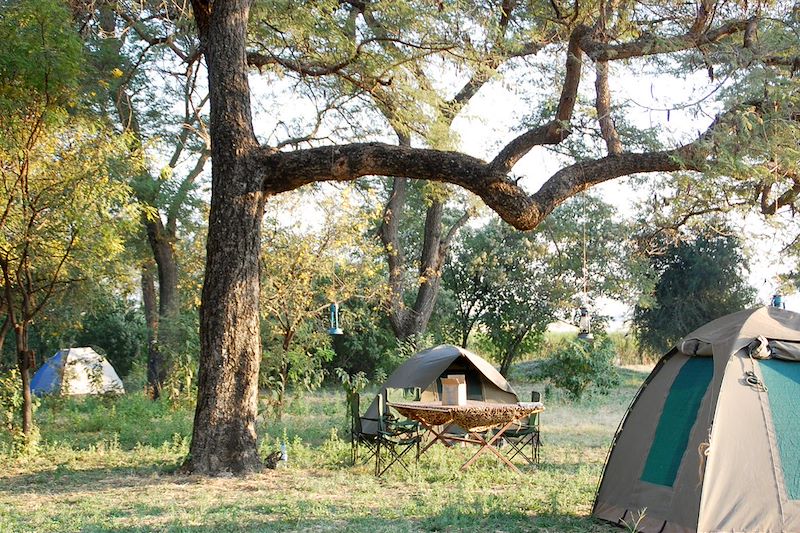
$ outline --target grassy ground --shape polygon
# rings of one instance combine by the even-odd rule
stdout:
[[[378,480],[372,474],[371,465],[350,466],[343,393],[324,390],[294,403],[281,422],[262,421],[262,453],[276,450],[285,432],[289,442],[289,465],[242,479],[189,477],[172,473],[188,450],[192,413],[188,408],[174,410],[133,394],[115,401],[94,399],[45,403],[36,413],[43,441],[36,455],[11,454],[9,444],[0,438],[0,531],[351,531],[495,531],[592,532],[620,531],[589,518],[594,492],[613,432],[645,373],[624,370],[624,385],[607,396],[590,398],[576,405],[554,394],[545,399],[548,411],[542,416],[543,434],[542,464],[537,468],[524,467],[522,477],[512,473],[487,454],[464,473],[457,468],[475,449],[447,449],[437,445],[424,455],[412,475],[395,468]],[[515,384],[521,398],[528,398],[531,384]]]

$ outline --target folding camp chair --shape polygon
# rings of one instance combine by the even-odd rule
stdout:
[[[400,464],[409,474],[410,471],[406,456],[410,451],[415,450],[414,458],[415,462],[419,456],[419,446],[421,439],[418,425],[399,421],[395,416],[388,411],[384,394],[378,394],[377,398],[378,412],[378,433],[377,438],[375,475],[380,476],[396,463]]]
[[[364,460],[367,462],[375,456],[377,449],[377,435],[364,433],[362,427],[362,420],[368,420],[378,422],[378,419],[371,419],[360,416],[360,393],[354,393],[350,396],[351,440],[351,461],[354,466],[358,459],[359,446],[364,445],[368,453]]]
[[[394,388],[386,387],[384,395],[385,403],[394,402],[409,402],[420,401],[421,395],[421,389],[417,387],[413,388]],[[394,420],[394,424],[398,430],[401,430],[409,433],[414,432],[418,432],[420,428],[419,422],[405,418],[398,418],[390,408],[386,410]]]
[[[532,465],[538,464],[540,459],[539,450],[541,445],[540,430],[539,413],[533,413],[517,428],[511,428],[504,433],[503,437],[509,445],[511,449],[508,453],[509,460],[519,455],[523,457]],[[539,402],[541,399],[541,394],[536,391],[532,391],[531,396],[531,402]]]

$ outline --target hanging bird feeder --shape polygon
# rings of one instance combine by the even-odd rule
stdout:
[[[581,306],[578,311],[577,316],[577,326],[579,329],[578,338],[584,340],[593,340],[593,335],[591,331],[591,314],[586,306]]]
[[[330,312],[330,326],[327,332],[332,335],[342,335],[343,331],[339,325],[339,309],[337,303],[331,303],[329,308]]]

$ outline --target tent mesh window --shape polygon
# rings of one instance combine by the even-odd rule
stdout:
[[[709,357],[690,357],[681,368],[671,387],[663,408],[641,478],[642,481],[669,487],[673,486],[678,470],[687,447],[691,430],[694,424],[703,398],[713,375],[713,359]]]
[[[800,440],[796,438],[800,433],[800,418],[798,414],[800,410],[800,396],[797,392],[800,384],[800,364],[796,362],[768,359],[759,362],[764,383],[768,391],[769,404],[779,452],[782,470],[788,498],[792,500],[800,500],[800,463],[797,459],[800,455]]]

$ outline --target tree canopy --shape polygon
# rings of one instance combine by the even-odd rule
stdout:
[[[655,354],[665,352],[685,335],[706,323],[727,314],[741,310],[752,304],[754,292],[743,277],[746,264],[739,243],[735,237],[729,235],[705,234],[673,244],[662,254],[653,255],[650,261],[658,276],[653,292],[644,304],[636,305],[633,323],[641,346]]]

